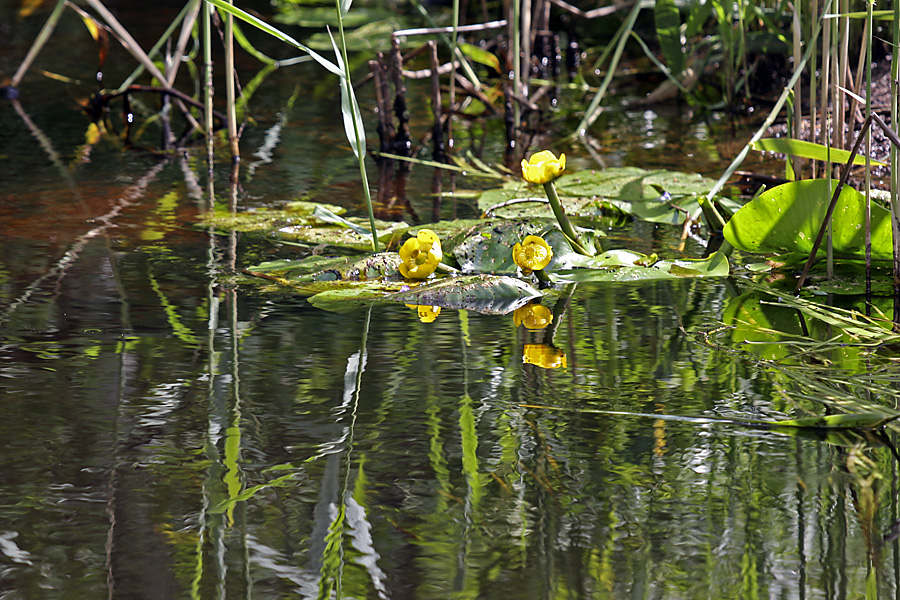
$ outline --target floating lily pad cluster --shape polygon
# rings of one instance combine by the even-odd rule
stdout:
[[[347,256],[347,250],[364,250],[372,236],[362,220],[343,218],[338,208],[296,203],[281,215],[260,210],[266,225],[251,225],[233,216],[211,216],[208,223],[215,227],[260,232],[280,240],[316,247],[318,254],[340,249],[342,256],[311,255],[299,260],[270,261],[247,269],[248,273],[288,286],[307,296],[312,305],[329,310],[349,310],[376,302],[396,302],[416,308],[423,322],[433,321],[443,308],[469,309],[492,314],[509,313],[547,295],[557,294],[557,285],[589,281],[617,282],[690,277],[728,276],[728,258],[717,253],[705,259],[666,259],[622,249],[603,252],[601,248],[602,233],[573,226],[568,219],[569,199],[562,201],[553,185],[565,168],[565,156],[546,151],[537,153],[522,165],[523,176],[531,185],[543,185],[547,214],[443,222],[416,229],[404,223],[377,223],[379,240],[388,246],[389,252]],[[669,182],[677,198],[686,195],[689,185],[695,194],[712,183],[703,179],[705,186],[697,186],[697,175],[671,174]],[[658,202],[672,210],[671,193],[660,200],[658,188],[665,181],[661,172],[642,172],[652,183],[640,188],[645,196],[648,189],[657,195],[656,200],[631,198],[631,202]],[[631,169],[616,180],[620,197],[624,188],[642,186],[639,172]],[[583,179],[568,182],[589,191]]]

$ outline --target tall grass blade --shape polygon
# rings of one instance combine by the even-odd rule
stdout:
[[[812,38],[801,60],[801,64],[795,70],[790,80],[768,115],[749,141],[733,160],[708,193],[707,198],[711,200],[720,192],[734,173],[740,166],[746,158],[753,144],[761,140],[780,113],[797,80],[799,79],[817,41],[818,35],[822,27],[822,18],[820,17],[813,32]],[[832,1],[828,0],[824,9],[826,13],[829,9]]]
[[[642,6],[642,2],[636,2],[617,34],[618,41],[605,77],[586,111],[584,116],[575,129],[574,137],[585,137],[588,128],[600,115],[600,105],[611,82],[624,50],[625,45],[629,38],[629,34],[633,29]]]
[[[16,88],[45,44],[52,34],[61,16],[62,12],[66,5],[66,0],[58,0],[56,5],[38,35],[10,82],[10,87]]]
[[[306,53],[322,66],[334,74],[339,76],[343,73],[342,69],[310,48],[299,42],[289,35],[266,23],[260,19],[236,7],[229,4],[224,0],[204,0],[207,2],[216,6],[219,10],[232,15],[252,25],[274,37]]]

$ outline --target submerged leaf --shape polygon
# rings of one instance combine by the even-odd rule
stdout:
[[[865,413],[828,415],[788,420],[775,421],[771,424],[778,427],[790,427],[820,429],[871,429],[880,427],[889,422],[900,418],[900,413],[872,412]]]

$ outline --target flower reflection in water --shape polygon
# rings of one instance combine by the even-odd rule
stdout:
[[[419,319],[422,323],[432,323],[440,314],[441,310],[441,306],[416,305],[406,304],[407,307],[417,311]]]
[[[567,365],[565,353],[560,349],[547,344],[525,344],[523,354],[523,364],[532,364],[547,369],[566,368]]]
[[[540,304],[532,303],[516,309],[513,315],[514,322],[517,327],[521,325],[530,330],[539,330],[547,328],[553,321],[553,315],[550,309]]]

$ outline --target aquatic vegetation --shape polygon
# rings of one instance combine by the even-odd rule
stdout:
[[[838,184],[837,180],[816,179],[790,182],[767,190],[738,211],[729,221],[724,230],[724,236],[735,248],[754,253],[788,253],[805,260],[812,250],[813,244],[826,215],[826,211],[831,198],[831,192]],[[832,220],[832,247],[836,258],[865,259],[865,227],[866,202],[864,195],[848,186],[843,186],[834,213],[839,217]],[[874,260],[890,260],[893,255],[890,212],[874,202],[871,206],[871,255]]]
[[[400,257],[402,261],[399,267],[400,273],[408,279],[424,279],[431,275],[442,261],[443,255],[440,240],[434,232],[428,229],[420,229],[415,237],[407,239],[399,251]]]
[[[574,251],[585,256],[592,256],[596,253],[581,237],[572,225],[560,201],[557,191],[553,185],[553,181],[560,176],[565,169],[565,154],[561,154],[558,160],[552,152],[546,150],[533,154],[527,162],[524,158],[521,164],[523,178],[530,183],[543,185],[546,194],[553,213],[564,235]]]

